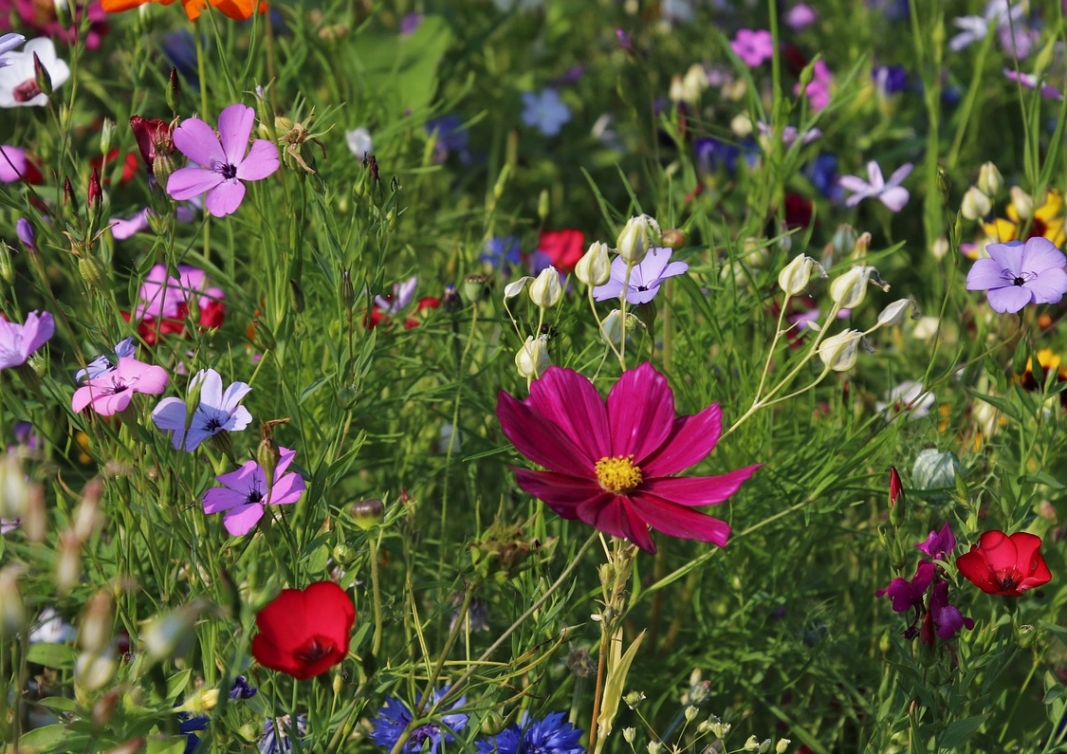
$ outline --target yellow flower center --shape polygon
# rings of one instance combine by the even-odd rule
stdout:
[[[621,495],[630,492],[640,485],[643,479],[640,469],[633,462],[633,455],[627,456],[603,457],[595,465],[597,479],[601,487],[606,491]]]

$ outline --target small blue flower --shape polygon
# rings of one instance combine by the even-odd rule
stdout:
[[[559,134],[563,125],[571,120],[571,113],[569,108],[562,100],[556,90],[547,87],[540,94],[526,92],[521,95],[524,109],[522,115],[524,125],[537,128],[544,136],[554,136]]]
[[[469,151],[469,132],[463,128],[463,121],[458,115],[451,114],[427,121],[425,126],[427,134],[437,134],[432,159],[436,164],[446,161],[450,154],[455,152],[461,163],[466,164],[472,160]]]
[[[436,754],[440,743],[453,741],[452,732],[461,730],[466,727],[469,717],[465,714],[447,714],[442,716],[440,723],[430,722],[417,726],[411,733],[401,750],[406,754],[418,754],[422,752],[426,741],[430,741],[429,754]],[[390,752],[413,718],[413,713],[407,705],[396,697],[388,697],[373,722],[375,727],[370,737],[379,746]],[[433,698],[434,705],[447,693],[447,687],[438,691],[434,691]],[[461,697],[450,709],[461,707],[465,702],[465,697]]]
[[[279,727],[276,731],[274,718],[268,718],[265,722],[263,728],[263,734],[259,742],[258,748],[260,754],[291,754],[294,749],[290,736],[293,732],[302,739],[307,733],[307,721],[305,717],[298,715],[295,730],[293,730],[290,716],[286,715],[278,719]]]
[[[803,170],[804,174],[819,192],[832,201],[840,201],[843,197],[843,190],[837,183],[837,172],[838,159],[835,154],[821,153],[811,162],[806,165]]]
[[[257,688],[249,684],[245,676],[239,674],[234,680],[228,697],[232,700],[244,700],[254,697],[258,692]]]
[[[903,92],[907,86],[908,81],[907,70],[902,66],[877,66],[872,71],[872,78],[882,94],[887,95],[897,94]]]
[[[187,735],[187,739],[184,754],[194,754],[199,747],[200,739],[195,733],[205,730],[210,722],[210,717],[201,715],[199,716],[191,716],[186,713],[179,713],[179,733]]]
[[[478,740],[476,744],[478,754],[583,754],[584,750],[579,741],[583,734],[582,730],[576,728],[564,719],[564,713],[556,712],[550,714],[542,720],[529,723],[527,713],[523,713],[521,721],[510,726],[496,736]]]
[[[502,269],[508,266],[517,266],[521,264],[521,248],[519,239],[510,235],[500,238],[491,238],[485,242],[483,252],[479,257],[479,261],[490,265],[495,269]]]

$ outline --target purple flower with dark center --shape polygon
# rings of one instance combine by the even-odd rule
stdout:
[[[103,416],[111,416],[126,409],[135,393],[160,394],[165,390],[168,380],[167,372],[161,367],[144,363],[132,358],[119,358],[117,365],[111,370],[104,373],[97,379],[91,379],[82,387],[75,391],[72,401],[72,410],[77,413],[91,406],[96,413]]]
[[[555,712],[538,721],[530,722],[528,714],[524,712],[519,722],[513,724],[498,734],[475,742],[478,754],[559,754],[582,754],[586,749],[579,743],[584,731],[576,728],[566,720],[564,712]]]
[[[55,327],[52,315],[47,312],[39,315],[35,310],[27,316],[24,325],[0,319],[0,370],[24,364],[31,354],[37,350],[53,336]]]
[[[892,608],[895,612],[902,613],[914,608],[921,610],[925,593],[936,573],[936,567],[934,563],[924,559],[919,564],[914,576],[910,581],[900,577],[894,579],[887,587],[876,592],[876,596],[888,596],[892,602]]]
[[[947,562],[948,558],[953,552],[956,546],[956,540],[947,521],[939,531],[931,531],[925,542],[915,544],[916,548],[931,558]]]
[[[291,740],[291,736],[302,738],[307,735],[307,719],[303,716],[297,716],[295,727],[292,722],[291,716],[285,715],[276,720],[269,718],[264,722],[263,733],[258,745],[259,754],[291,754],[294,750],[294,746]]]
[[[424,749],[424,744],[429,741],[428,754],[435,754],[442,742],[449,743],[454,740],[452,733],[464,729],[468,721],[468,715],[460,713],[442,715],[439,722],[427,722],[414,728],[401,750],[405,754],[420,754]],[[371,737],[376,744],[390,752],[415,716],[410,708],[396,697],[388,697],[373,722],[374,726]],[[447,688],[433,692],[433,707],[447,692]],[[457,709],[465,703],[465,697],[461,697],[450,709]]]
[[[247,409],[238,403],[253,389],[244,382],[235,382],[223,391],[221,376],[214,369],[200,370],[189,382],[189,394],[198,394],[199,404],[189,418],[185,400],[173,397],[162,400],[153,411],[152,418],[158,428],[173,432],[172,444],[174,448],[192,452],[205,440],[224,431],[240,431],[247,427],[253,418]]]
[[[113,371],[118,360],[125,358],[131,358],[135,356],[136,350],[132,336],[124,339],[115,345],[114,350],[115,361],[113,362],[108,354],[101,354],[88,363],[87,367],[78,371],[75,375],[75,380],[80,383],[85,380],[97,379]]]
[[[906,163],[895,171],[886,182],[877,162],[872,160],[867,166],[869,180],[865,181],[857,176],[844,176],[839,179],[839,185],[855,193],[846,200],[846,206],[853,207],[868,198],[877,198],[888,208],[894,212],[899,212],[909,201],[909,192],[900,185],[913,169],[912,163]]]
[[[620,297],[625,287],[627,302],[633,305],[643,304],[652,301],[662,284],[667,278],[683,274],[688,270],[688,264],[684,262],[670,262],[672,252],[671,248],[652,248],[641,262],[631,267],[627,282],[627,262],[617,255],[612,262],[609,282],[594,288],[592,297],[599,302]]]
[[[214,217],[221,217],[231,214],[237,210],[244,198],[245,188],[242,182],[265,179],[279,168],[278,148],[270,140],[256,139],[249,150],[248,144],[255,118],[255,110],[238,102],[225,108],[219,116],[219,135],[205,122],[196,118],[185,119],[171,134],[175,147],[189,158],[193,164],[175,171],[167,180],[167,193],[175,200],[187,200],[206,193],[205,207]]]
[[[209,489],[203,496],[204,514],[224,513],[223,525],[232,536],[241,536],[250,532],[263,515],[265,504],[282,505],[297,502],[305,489],[304,479],[297,473],[285,473],[297,453],[287,448],[279,448],[280,456],[274,472],[274,484],[268,490],[265,471],[256,460],[247,461],[236,471],[215,477],[222,486]]]
[[[750,68],[758,67],[766,60],[773,57],[774,49],[772,34],[766,30],[758,30],[740,29],[731,43],[731,47],[735,54]]]
[[[990,258],[978,259],[967,274],[967,290],[986,290],[990,308],[1001,313],[1014,313],[1031,303],[1058,303],[1067,291],[1067,274],[1064,270],[1067,258],[1045,237],[1034,237],[1025,242],[1017,241],[989,244],[986,248]]]

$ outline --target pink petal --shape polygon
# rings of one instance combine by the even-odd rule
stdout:
[[[906,163],[892,173],[888,182],[888,185],[893,186],[899,186],[902,181],[912,172],[914,166],[910,163]]]
[[[111,416],[126,409],[131,401],[135,391],[129,389],[119,393],[111,394],[104,394],[97,392],[91,405],[96,413],[103,416]]]
[[[609,496],[606,502],[603,498],[591,499],[577,508],[578,518],[604,533],[630,540],[641,549],[653,553],[657,551],[645,521],[639,517],[627,498],[619,496]]]
[[[580,505],[594,499],[615,497],[610,493],[605,492],[596,482],[547,471],[539,471],[513,467],[518,485],[527,493],[542,501],[563,518],[574,519],[578,517],[576,508]]]
[[[277,171],[280,165],[278,149],[274,144],[266,140],[259,139],[253,142],[248,155],[238,167],[237,172],[237,178],[243,180],[260,180],[265,178]]]
[[[612,456],[633,456],[633,462],[639,466],[666,441],[670,434],[675,420],[673,394],[665,377],[653,368],[650,363],[646,362],[636,369],[625,372],[609,393],[607,401],[607,409],[612,441]]]
[[[246,190],[243,184],[236,180],[225,180],[207,194],[205,205],[208,211],[215,217],[223,217],[236,212],[243,200]]]
[[[270,494],[269,504],[276,505],[290,504],[298,501],[305,489],[305,482],[299,474],[293,473],[281,476],[275,483]],[[268,502],[265,496],[264,503]]]
[[[877,162],[872,160],[868,162],[867,168],[869,184],[875,193],[880,193],[885,184],[882,172]]]
[[[72,399],[72,411],[79,414],[91,402],[94,389],[87,385],[76,390]]]
[[[762,464],[757,464],[735,470],[722,475],[702,477],[669,477],[646,479],[635,494],[648,494],[680,506],[695,507],[710,505],[724,501],[737,491],[743,482],[750,478]]]
[[[656,530],[673,537],[711,542],[725,548],[731,529],[730,525],[719,519],[651,497],[647,497],[642,494],[634,494],[631,499],[636,511]]]
[[[231,510],[224,515],[223,523],[228,532],[233,536],[243,536],[253,529],[263,515],[263,505],[253,504]]]
[[[215,164],[225,162],[226,155],[213,129],[205,122],[196,118],[190,118],[183,121],[179,127],[172,132],[172,137],[175,147],[195,163],[208,169],[213,168]],[[168,180],[168,194],[170,192]]]
[[[679,417],[675,420],[672,432],[666,442],[641,465],[642,474],[647,478],[668,476],[684,470],[704,459],[714,448],[722,432],[721,411],[719,404],[713,404],[696,415]]]
[[[244,160],[255,117],[255,112],[252,108],[240,103],[228,105],[220,114],[218,124],[222,150],[225,156],[225,162],[230,165],[239,166]]]
[[[573,370],[554,367],[550,367],[543,376],[531,384],[528,405],[535,412],[549,419],[569,438],[583,450],[582,460],[592,467],[599,460],[611,454],[611,442],[606,409],[603,400],[591,382]]]
[[[844,188],[862,195],[865,197],[870,195],[871,191],[871,187],[867,182],[856,176],[843,176],[838,179],[838,184]]]
[[[225,487],[213,487],[205,492],[203,498],[203,509],[205,514],[212,514],[226,511],[245,504],[247,499],[245,495]]]
[[[205,193],[217,187],[225,180],[221,174],[206,168],[196,167],[186,167],[176,171],[168,178],[166,190],[169,196],[176,200],[187,200]]]
[[[595,474],[594,461],[587,457],[553,421],[501,390],[498,394],[497,415],[505,435],[524,456],[540,466],[578,478],[593,479]]]
[[[17,181],[25,173],[26,165],[25,151],[19,148],[3,144],[0,148],[0,183],[7,183]]]

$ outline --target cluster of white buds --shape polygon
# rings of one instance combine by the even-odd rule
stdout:
[[[525,276],[505,286],[504,297],[506,307],[508,300],[518,296],[527,288],[531,302],[541,310],[543,319],[544,313],[559,303],[564,295],[559,273],[554,266],[548,266],[537,277]],[[536,337],[529,335],[515,356],[515,363],[520,375],[530,380],[539,378],[551,364],[548,349],[548,336],[543,334]]]
[[[963,198],[960,211],[964,218],[971,220],[979,220],[987,216],[992,210],[992,203],[1003,184],[1003,179],[995,165],[991,162],[986,162],[981,166],[977,182],[968,189]]]

